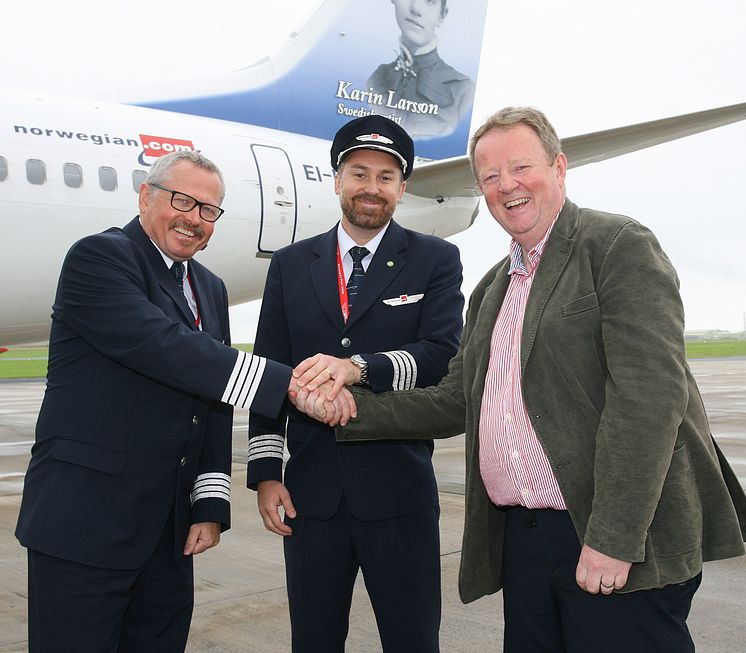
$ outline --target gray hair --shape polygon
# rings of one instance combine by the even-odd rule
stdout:
[[[158,158],[149,171],[145,180],[145,184],[154,184],[163,185],[169,175],[172,168],[177,164],[183,161],[188,162],[202,169],[217,175],[220,181],[221,186],[219,203],[222,203],[225,196],[225,183],[221,172],[215,164],[199,152],[186,150],[188,151],[177,151]]]
[[[471,138],[469,146],[469,158],[473,173],[477,176],[475,164],[475,151],[478,140],[492,130],[504,130],[520,125],[526,125],[536,133],[548,157],[548,161],[551,165],[561,151],[561,144],[555,130],[544,114],[539,110],[529,107],[505,107],[488,118],[476,131]]]

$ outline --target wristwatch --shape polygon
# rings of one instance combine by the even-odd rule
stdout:
[[[355,354],[350,357],[350,361],[360,369],[360,379],[354,384],[359,386],[367,384],[368,378],[368,365],[367,361],[358,354]]]

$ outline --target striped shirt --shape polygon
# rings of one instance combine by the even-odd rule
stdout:
[[[556,216],[542,239],[528,254],[528,270],[524,264],[521,247],[514,239],[510,246],[509,285],[492,334],[489,362],[482,401],[479,430],[480,446],[480,470],[485,487],[492,502],[497,505],[520,505],[531,509],[542,508],[566,509],[561,492],[548,460],[532,426],[524,403],[521,380],[521,343],[524,314],[532,283],[548,238],[556,221]]]

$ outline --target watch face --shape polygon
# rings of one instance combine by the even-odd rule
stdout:
[[[359,379],[356,383],[356,385],[363,385],[367,384],[368,376],[368,363],[359,354],[355,354],[350,357],[351,362],[357,366],[360,370],[360,375]]]

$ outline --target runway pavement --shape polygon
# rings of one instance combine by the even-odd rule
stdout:
[[[218,547],[196,558],[196,603],[188,653],[276,653],[290,651],[282,546],[279,537],[265,531],[257,514],[254,493],[245,489],[246,413],[239,410],[234,428],[233,526]],[[44,388],[42,380],[0,381],[0,622],[0,653],[26,651],[26,553],[13,536],[25,470],[33,441],[33,431]],[[436,443],[434,462],[440,489],[441,513],[441,565],[443,576],[443,618],[440,643],[443,653],[501,651],[502,628],[501,595],[486,597],[465,607],[459,601],[456,588],[463,521],[463,436]],[[706,564],[703,583],[696,597],[689,622],[699,653],[743,653],[746,649],[746,557]],[[707,406],[713,432],[741,481],[746,488],[746,358],[698,360],[690,362]],[[374,619],[361,579],[357,580],[347,649],[349,653],[381,652]]]

